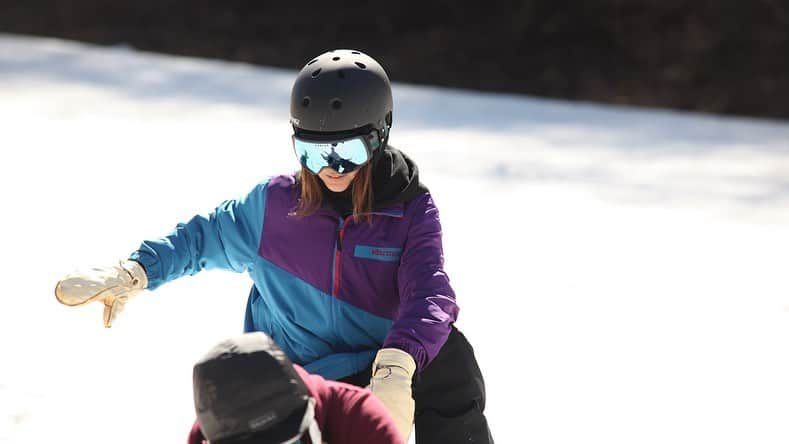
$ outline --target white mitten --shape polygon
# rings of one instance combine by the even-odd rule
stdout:
[[[145,270],[138,262],[130,260],[124,260],[113,266],[83,270],[79,270],[70,274],[64,279],[58,282],[55,289],[55,295],[58,301],[69,306],[76,306],[96,301],[104,302],[104,327],[110,327],[129,299],[146,288],[148,282]]]
[[[412,378],[416,368],[416,363],[410,354],[395,348],[385,348],[379,350],[374,361],[371,382],[369,388],[384,404],[393,418],[405,441],[407,442],[411,432],[414,416],[415,403],[412,397]]]

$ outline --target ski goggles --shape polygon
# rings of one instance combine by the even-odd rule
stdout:
[[[294,151],[302,166],[317,175],[323,168],[330,168],[341,174],[349,173],[358,169],[368,162],[372,156],[372,151],[381,145],[377,130],[369,133],[336,140],[307,139],[296,135],[292,136]]]

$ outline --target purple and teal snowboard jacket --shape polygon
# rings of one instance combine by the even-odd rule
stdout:
[[[245,197],[224,202],[210,214],[196,216],[164,238],[146,241],[129,257],[142,264],[146,271],[150,289],[182,276],[216,268],[248,273],[254,282],[246,307],[245,331],[263,331],[272,337],[294,362],[329,379],[338,379],[367,369],[379,348],[392,347],[409,352],[420,371],[433,359],[443,345],[458,314],[454,293],[444,270],[439,214],[430,194],[424,191],[407,201],[374,210],[371,223],[344,218],[327,206],[304,218],[293,216],[299,194],[299,187],[293,174],[274,177],[258,185]]]

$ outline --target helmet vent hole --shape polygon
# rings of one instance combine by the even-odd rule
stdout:
[[[342,102],[340,99],[336,99],[336,98],[331,100],[331,105],[332,109],[337,110],[341,109],[342,107]]]
[[[355,62],[356,65],[361,69],[366,69],[366,65],[360,62]]]
[[[310,102],[310,98],[308,97],[304,97],[302,101],[302,104],[305,108],[309,106]]]
[[[311,76],[314,78],[318,77],[322,70],[321,67],[313,72]]]
[[[340,59],[340,57],[336,56],[331,59],[334,61],[339,61]]]
[[[353,51],[350,53],[358,55],[362,53],[359,52],[357,51]]]
[[[319,59],[314,59],[307,64],[307,65],[311,65],[317,62],[318,60]]]
[[[339,70],[338,73],[338,77],[342,79],[346,78],[345,77],[344,72],[341,70]]]

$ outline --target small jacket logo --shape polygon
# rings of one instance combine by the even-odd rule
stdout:
[[[362,245],[356,245],[353,256],[361,258],[387,262],[398,262],[402,254],[402,248],[388,247],[377,247]]]

